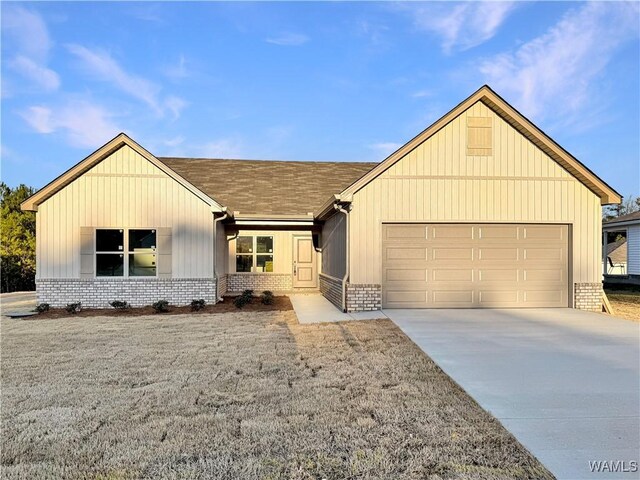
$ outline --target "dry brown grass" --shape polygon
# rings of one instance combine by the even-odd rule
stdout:
[[[627,289],[629,290],[607,290],[606,293],[609,300],[614,310],[614,316],[638,322],[640,322],[640,289],[636,290]]]
[[[383,478],[483,479],[552,478],[548,472],[501,425],[470,398],[388,320],[299,326],[292,311],[126,318],[122,317],[67,318],[37,321],[2,320],[2,478],[90,478],[111,479],[142,478],[288,479]]]

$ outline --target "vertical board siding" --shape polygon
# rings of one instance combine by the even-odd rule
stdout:
[[[322,246],[322,264],[321,272],[327,275],[341,279],[345,275],[346,261],[346,225],[344,213],[336,213],[324,222],[321,236]]]
[[[640,225],[635,225],[628,227],[627,233],[628,257],[627,273],[634,275],[640,275]]]
[[[381,284],[381,223],[386,222],[415,222],[560,223],[572,225],[572,282],[601,282],[601,207],[599,198],[483,103],[479,101],[355,194],[351,216],[351,234],[350,281],[354,283]],[[467,116],[493,118],[493,156],[466,156],[466,132]]]
[[[172,228],[172,278],[211,278],[213,262],[212,217],[210,207],[129,147],[125,145],[38,206],[37,239],[37,278],[80,278],[80,227],[109,228]]]

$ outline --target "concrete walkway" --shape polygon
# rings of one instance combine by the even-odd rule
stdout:
[[[6,293],[0,294],[0,309],[3,315],[10,313],[26,313],[34,310],[36,303],[36,292],[13,292],[11,293]]]
[[[519,310],[385,310],[386,314],[449,375],[483,407],[497,417],[506,428],[560,479],[640,478],[638,471],[623,473],[591,473],[589,461],[623,462],[622,467],[633,469],[633,462],[640,462],[640,324],[603,315],[570,309],[523,309]]]
[[[291,294],[289,297],[291,301],[297,317],[300,324],[307,324],[333,322],[383,318],[387,318],[381,311],[369,312],[345,313],[338,309],[321,294]]]

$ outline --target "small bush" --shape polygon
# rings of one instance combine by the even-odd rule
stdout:
[[[201,310],[205,308],[206,303],[204,299],[193,299],[191,302],[190,307],[191,305],[191,311],[197,311]]]
[[[272,305],[274,302],[274,296],[272,292],[270,291],[263,291],[261,296],[261,300],[262,304],[267,305]]]
[[[254,295],[254,290],[249,289],[245,289],[247,290],[244,290],[241,296],[245,297],[249,302],[248,303],[251,301]]]
[[[165,313],[169,311],[169,302],[165,300],[160,300],[155,302],[151,305],[155,313]]]
[[[233,302],[236,307],[240,309],[250,302],[250,300],[246,297],[242,295],[235,297]]]
[[[82,309],[81,301],[76,303],[71,303],[66,305],[65,310],[69,313],[75,314],[80,312]]]
[[[50,307],[51,306],[47,303],[39,303],[35,308],[36,312],[41,313],[43,313],[49,311]]]
[[[120,309],[122,310],[131,308],[131,306],[128,302],[124,301],[117,301],[117,300],[110,303],[111,306],[116,309]]]

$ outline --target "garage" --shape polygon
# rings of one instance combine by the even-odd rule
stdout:
[[[391,223],[382,225],[382,308],[514,308],[537,307],[569,307],[568,286],[568,240],[569,230],[567,225],[549,224],[410,224]]]

